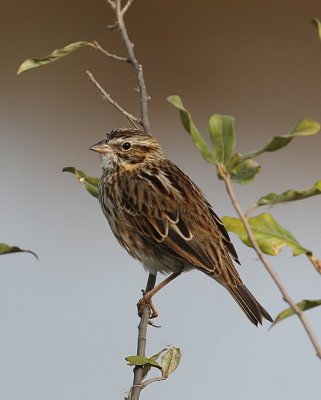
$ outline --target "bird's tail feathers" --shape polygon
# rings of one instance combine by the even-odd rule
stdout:
[[[225,286],[238,303],[252,323],[257,326],[258,324],[262,324],[263,317],[269,321],[273,322],[272,318],[269,314],[260,304],[250,292],[245,285],[241,283],[236,286]]]

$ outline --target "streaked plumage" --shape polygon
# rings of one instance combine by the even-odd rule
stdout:
[[[196,269],[201,271],[221,284],[231,293],[254,325],[262,322],[262,317],[272,321],[271,317],[246,288],[233,264],[233,260],[239,263],[235,249],[224,226],[207,201],[198,187],[173,163],[167,159],[156,139],[147,133],[132,129],[115,129],[102,141],[90,148],[101,153],[103,173],[100,180],[99,191],[99,199],[104,213],[116,238],[130,255],[142,262],[145,268],[152,273],[171,273]]]

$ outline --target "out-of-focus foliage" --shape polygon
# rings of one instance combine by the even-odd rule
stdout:
[[[76,42],[66,45],[65,47],[61,48],[55,50],[45,57],[41,58],[31,58],[24,61],[20,66],[17,72],[18,75],[29,70],[46,65],[61,59],[62,58],[80,48],[87,46],[96,47],[93,43],[85,41]]]

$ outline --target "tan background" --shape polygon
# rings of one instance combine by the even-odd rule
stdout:
[[[0,257],[0,397],[7,400],[120,399],[131,383],[132,373],[123,358],[135,351],[137,319],[135,305],[147,275],[116,243],[95,200],[85,193],[71,175],[61,173],[62,166],[73,165],[93,175],[100,174],[99,159],[86,149],[112,128],[127,125],[127,121],[101,100],[83,73],[89,68],[109,92],[133,113],[137,110],[137,97],[132,72],[128,66],[111,61],[86,48],[59,62],[19,77],[14,74],[18,66],[25,58],[45,56],[53,49],[74,41],[98,39],[109,50],[124,54],[117,32],[109,32],[105,26],[114,20],[105,1],[3,1],[1,14],[0,35],[2,56],[0,105],[1,153],[1,240],[35,250],[40,255],[39,263],[27,254]],[[215,112],[235,115],[237,121],[238,151],[249,151],[261,146],[271,135],[287,133],[302,116],[321,120],[321,45],[310,19],[321,15],[320,1],[136,1],[127,16],[129,33],[136,44],[137,55],[143,63],[150,96],[150,116],[154,134],[159,138],[169,156],[200,185],[220,216],[233,213],[221,184],[216,180],[215,171],[203,161],[179,123],[177,112],[165,100],[169,94],[180,94],[206,136],[208,117]],[[162,329],[151,331],[147,353],[152,354],[168,344],[179,345],[183,352],[182,365],[167,382],[147,388],[143,398],[159,398],[288,399],[314,398],[320,391],[320,364],[302,328],[294,318],[267,332],[267,326],[255,330],[225,291],[195,271],[185,275],[161,293],[155,301],[159,310]],[[320,136],[296,140],[280,153],[261,156],[262,170],[254,184],[236,188],[244,208],[267,192],[307,187],[320,178]],[[320,197],[301,203],[275,208],[274,215],[305,245],[320,254]],[[273,263],[294,299],[320,298],[320,278],[303,257],[292,258],[288,249]],[[285,306],[278,292],[250,250],[233,237],[242,262],[240,273],[253,292],[274,316]],[[320,310],[306,314],[321,339]]]

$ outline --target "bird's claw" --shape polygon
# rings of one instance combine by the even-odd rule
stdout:
[[[161,326],[160,325],[156,325],[153,320],[149,319],[148,324],[149,325],[155,328],[161,328]]]
[[[145,294],[139,301],[137,304],[137,309],[139,317],[141,317],[143,313],[145,306],[147,305],[149,309],[149,314],[150,312],[149,318],[152,319],[158,317],[158,313],[150,298],[148,298]]]

